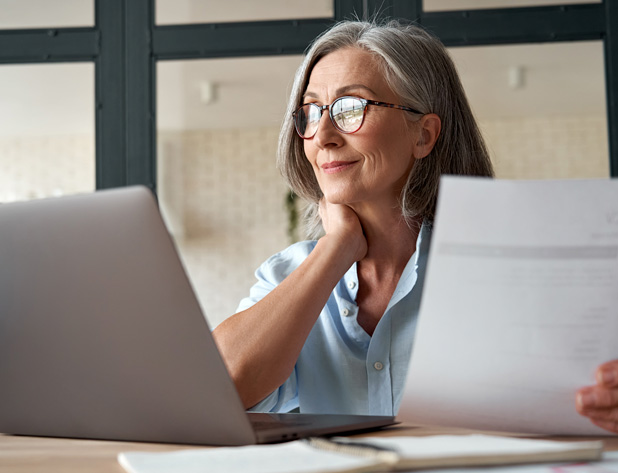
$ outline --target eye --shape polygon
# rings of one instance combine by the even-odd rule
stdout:
[[[362,122],[364,114],[364,104],[358,97],[343,97],[334,102],[332,113],[338,126],[342,131],[349,132],[356,131]]]
[[[321,109],[317,104],[313,103],[307,103],[298,108],[295,114],[295,119],[297,123],[297,128],[301,129],[304,134],[305,130],[310,123],[316,123],[320,121],[321,117]]]

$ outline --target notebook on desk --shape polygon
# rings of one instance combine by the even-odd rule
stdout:
[[[27,435],[215,445],[239,445],[281,441],[303,437],[376,428],[394,423],[393,417],[292,414],[247,414],[224,365],[150,190],[135,187],[36,201],[0,205],[0,433]],[[252,420],[264,428],[255,429]]]

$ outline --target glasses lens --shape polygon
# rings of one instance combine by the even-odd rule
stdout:
[[[343,132],[348,133],[352,133],[358,130],[361,126],[363,121],[365,105],[362,101],[357,98],[351,97],[342,97],[334,102],[331,107],[331,115],[338,128]]]
[[[316,133],[321,116],[321,112],[320,107],[314,104],[305,104],[296,111],[295,118],[295,125],[297,131],[302,138],[311,138]]]

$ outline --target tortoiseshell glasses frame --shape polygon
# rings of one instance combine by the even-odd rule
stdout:
[[[299,136],[304,139],[311,139],[316,134],[324,110],[328,110],[330,119],[334,127],[340,132],[346,134],[354,133],[360,129],[364,121],[367,106],[372,105],[402,110],[413,113],[423,115],[424,113],[409,107],[351,96],[344,96],[338,98],[329,105],[320,105],[313,103],[307,103],[298,108],[293,114],[295,128]]]

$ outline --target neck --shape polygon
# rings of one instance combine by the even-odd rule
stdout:
[[[420,228],[420,224],[410,227],[403,218],[399,207],[381,208],[366,208],[354,208],[361,222],[367,240],[368,248],[365,258],[359,264],[366,267],[371,266],[378,272],[394,270],[400,274],[416,249],[416,242]]]

